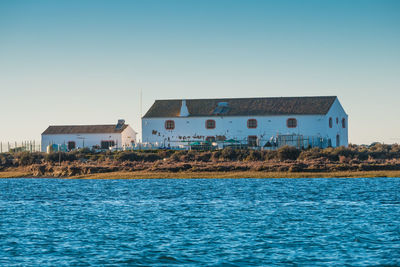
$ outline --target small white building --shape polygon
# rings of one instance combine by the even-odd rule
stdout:
[[[187,147],[190,142],[210,141],[214,144],[234,142],[253,147],[275,148],[285,145],[291,145],[299,147],[319,147],[324,148],[330,146],[335,147],[348,145],[348,116],[336,96],[320,96],[318,97],[290,97],[222,99],[159,100],[155,102],[142,119],[142,136],[143,142],[162,147]]]
[[[46,152],[48,145],[60,145],[64,147],[69,151],[74,149],[83,148],[108,149],[112,148],[123,149],[134,146],[137,134],[129,125],[125,124],[125,120],[119,120],[117,125],[75,125],[53,126],[49,126],[42,134],[42,151]]]

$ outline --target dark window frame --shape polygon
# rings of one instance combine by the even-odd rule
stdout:
[[[257,119],[248,119],[247,122],[247,127],[250,129],[256,129],[258,127],[258,123]],[[255,124],[253,125],[250,124],[253,123],[255,122]]]
[[[346,119],[344,118],[342,118],[342,128],[346,128]]]
[[[164,125],[166,130],[174,130],[175,128],[175,121],[173,120],[167,120],[165,121],[165,125]]]
[[[329,117],[329,128],[332,128],[333,126],[333,121],[332,117]]]
[[[206,120],[205,125],[206,129],[215,129],[216,127],[216,121],[212,119],[208,119],[210,120]],[[210,128],[209,123],[213,123],[213,124]]]
[[[286,122],[288,128],[296,128],[298,124],[297,121],[297,119],[295,118],[288,118]],[[288,122],[293,122],[294,120],[294,124]]]

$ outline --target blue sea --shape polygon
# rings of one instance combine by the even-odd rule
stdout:
[[[267,266],[289,266],[293,265],[310,266],[344,265],[359,266],[384,265],[400,265],[400,178],[332,179],[166,179],[144,180],[74,180],[52,179],[0,179],[0,266],[96,266],[100,265],[117,266],[168,266],[172,265],[193,266]]]

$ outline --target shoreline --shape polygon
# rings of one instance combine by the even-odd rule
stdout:
[[[396,171],[349,171],[327,172],[275,172],[253,171],[244,171],[212,172],[154,172],[144,171],[126,172],[122,171],[102,173],[58,177],[50,176],[34,176],[32,173],[24,171],[4,171],[0,172],[0,178],[8,179],[9,178],[44,178],[67,179],[119,179],[123,180],[128,179],[229,179],[252,178],[256,178],[260,179],[267,178],[379,178],[400,177],[400,170]]]

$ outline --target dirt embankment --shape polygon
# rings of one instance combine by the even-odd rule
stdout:
[[[316,148],[300,150],[293,147],[282,147],[277,150],[236,150],[228,147],[222,150],[206,151],[145,150],[141,151],[94,152],[88,149],[75,150],[67,153],[62,152],[49,154],[24,152],[16,153],[0,153],[0,177],[15,177],[21,174],[26,174],[32,177],[72,177],[112,173],[134,173],[141,172],[165,174],[190,173],[246,173],[317,173],[383,171],[400,171],[400,144],[386,145],[378,143],[370,146],[362,146],[352,145],[348,147],[331,148],[323,149]]]
[[[233,162],[224,161],[216,162],[202,162],[198,161],[186,162],[176,162],[160,160],[153,162],[123,162],[119,163],[113,162],[99,164],[94,162],[88,162],[84,163],[78,162],[63,162],[61,165],[49,163],[34,164],[27,166],[17,168],[20,170],[30,174],[34,177],[69,177],[80,176],[103,173],[124,172],[148,172],[167,173],[190,172],[248,172],[287,172],[291,173],[302,172],[316,173],[337,172],[380,171],[393,171],[400,170],[400,160],[382,161],[371,161],[361,162],[357,161],[347,162],[331,162],[324,159],[305,161],[290,160],[282,161],[259,161],[245,162],[247,161]]]

